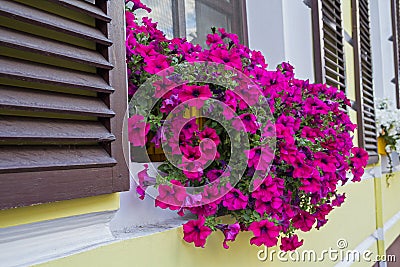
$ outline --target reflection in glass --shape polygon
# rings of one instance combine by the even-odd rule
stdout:
[[[186,28],[186,32],[187,40],[200,45],[205,46],[206,44],[206,38],[207,34],[211,33],[211,27],[221,28],[225,28],[227,31],[231,31],[231,25],[230,18],[226,15],[207,5],[200,0],[185,0],[185,8]]]
[[[158,22],[158,29],[162,30],[165,34],[167,38],[173,38],[173,27],[172,4],[172,0],[142,0],[142,4],[143,3],[152,9],[152,11],[149,15],[145,10],[140,9],[135,12],[138,18],[147,17],[152,18],[152,22]]]

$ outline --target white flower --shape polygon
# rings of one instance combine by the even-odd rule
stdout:
[[[396,152],[400,153],[400,140],[399,138],[396,142],[396,146],[395,144],[396,148]]]

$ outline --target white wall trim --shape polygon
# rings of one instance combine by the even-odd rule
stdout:
[[[373,166],[375,167],[370,167],[366,168],[364,173],[362,177],[361,176],[361,181],[362,181],[374,178],[380,178],[383,176],[381,172],[381,166]],[[347,173],[346,177],[351,181],[353,178],[354,177],[352,173],[348,172],[350,173]],[[347,183],[346,185],[350,184],[351,183]]]
[[[37,264],[87,250],[115,239],[109,229],[108,224],[113,217],[116,211],[108,211],[64,218],[10,227],[0,229],[0,251],[1,265],[6,266],[24,266]]]
[[[384,234],[393,227],[396,223],[400,222],[400,211],[399,211],[386,222],[385,223],[383,227],[376,230],[369,236],[364,240],[355,248],[354,247],[353,251],[357,251],[360,253],[362,253],[367,250],[378,240],[384,240]],[[335,267],[347,267],[351,266],[354,262],[354,258],[353,260],[347,261],[343,261],[335,265]],[[380,262],[380,266],[384,266],[386,266],[386,262],[382,262],[383,265]]]
[[[111,219],[115,216],[116,211],[106,211],[46,221],[4,228],[0,229],[0,265],[9,267],[20,266],[31,266],[65,257],[124,240],[148,235],[180,227],[190,217],[186,217],[165,220],[161,222],[139,226],[134,226],[116,231],[111,232],[109,227]]]

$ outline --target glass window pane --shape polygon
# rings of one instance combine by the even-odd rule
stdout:
[[[141,9],[136,11],[138,18],[145,17],[153,18],[153,22],[158,22],[158,29],[162,30],[166,35],[167,38],[173,38],[173,27],[172,4],[172,0],[142,0],[142,4],[143,3],[152,9],[152,11],[150,14],[144,10]]]
[[[231,20],[227,15],[220,12],[207,5],[200,1],[192,0],[185,0],[186,33],[188,41],[199,44],[205,47],[206,38],[207,34],[211,33],[211,27],[221,28],[225,28],[227,31],[231,31]]]

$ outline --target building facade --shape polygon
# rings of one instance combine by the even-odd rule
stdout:
[[[0,126],[0,252],[1,266],[172,266],[280,266],[286,264],[300,266],[398,266],[400,259],[400,171],[398,155],[394,155],[394,176],[387,180],[387,156],[379,155],[375,121],[374,97],[393,99],[400,106],[399,84],[400,38],[399,0],[159,0],[144,0],[153,10],[151,15],[168,37],[179,36],[200,44],[205,42],[204,36],[212,26],[223,27],[237,34],[242,42],[263,53],[271,69],[284,60],[294,65],[296,75],[301,78],[333,85],[344,91],[353,104],[347,112],[358,126],[353,142],[368,150],[370,161],[361,182],[348,184],[339,189],[347,195],[345,205],[329,214],[329,223],[320,230],[304,234],[305,244],[299,251],[314,251],[317,258],[306,261],[278,258],[278,247],[275,254],[249,244],[249,236],[242,233],[227,251],[222,248],[222,235],[213,235],[202,250],[182,241],[182,224],[186,218],[178,218],[175,213],[157,209],[151,200],[140,201],[136,197],[132,176],[143,169],[143,164],[124,161],[129,142],[122,139],[123,121],[127,104],[127,94],[124,39],[124,1],[20,0],[0,0]],[[354,252],[353,257],[318,259],[322,252],[329,249]],[[397,264],[392,258],[375,263],[379,256],[397,255]],[[371,251],[370,261],[355,256]]]

